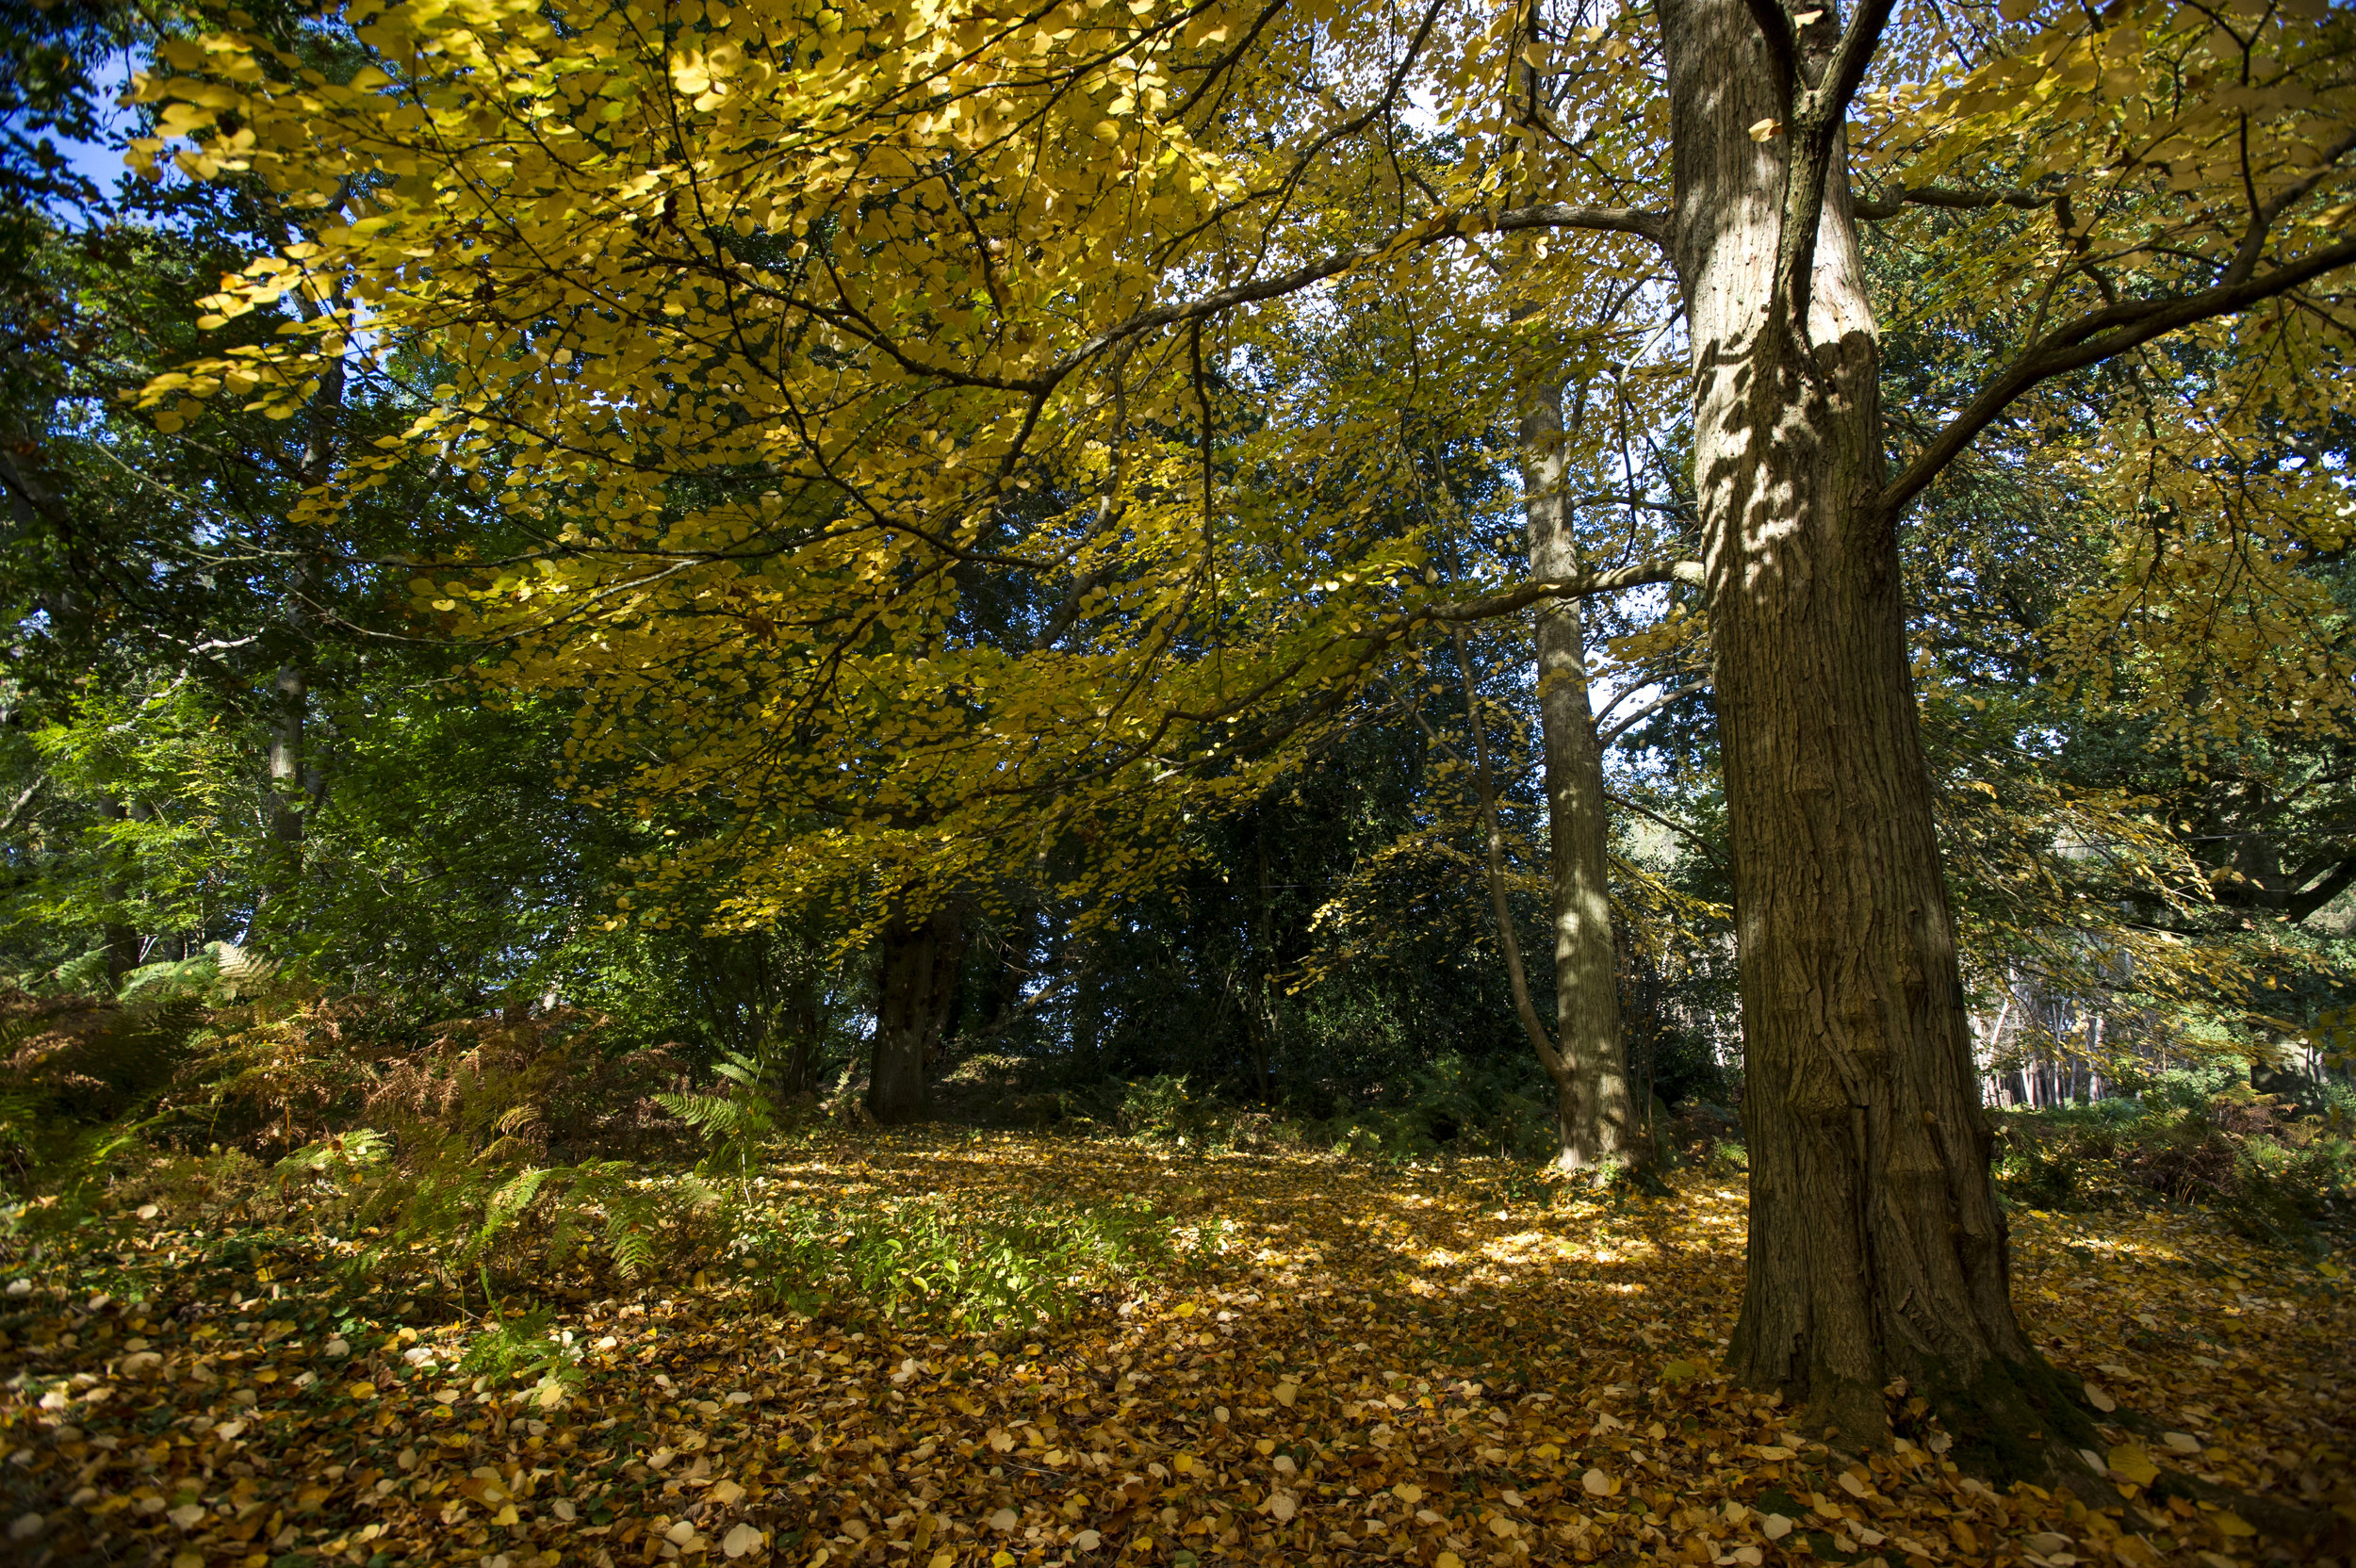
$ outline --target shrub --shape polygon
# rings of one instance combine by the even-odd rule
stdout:
[[[2230,1225],[2252,1237],[2305,1248],[2317,1245],[2316,1229],[2346,1223],[2356,1184],[2356,1151],[2343,1132],[2345,1089],[2316,1085],[2303,1097],[2322,1108],[2317,1115],[2234,1080],[2217,1089],[2215,1073],[2165,1074],[2147,1085],[2143,1097],[2004,1116],[2005,1144],[1996,1170],[2000,1192],[2009,1200],[2045,1209],[2136,1200],[2206,1204]]]

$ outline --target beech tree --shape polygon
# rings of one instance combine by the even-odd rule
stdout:
[[[2289,444],[2339,411],[2355,90],[2337,74],[2356,33],[2320,2],[1895,8],[1890,0],[1668,0],[1628,8],[1070,0],[1039,6],[412,2],[352,12],[377,64],[338,83],[235,34],[166,51],[173,72],[142,86],[188,172],[252,170],[292,203],[353,213],[225,282],[221,318],[299,291],[315,317],[151,383],[143,400],[168,426],[183,399],[231,395],[287,414],[366,344],[430,336],[441,369],[410,431],[312,493],[331,512],[430,447],[542,543],[521,555],[439,564],[417,582],[420,608],[509,650],[501,679],[587,694],[577,755],[618,759],[660,738],[632,788],[725,814],[730,830],[648,865],[648,919],[686,882],[724,884],[747,923],[814,892],[973,885],[985,868],[1079,841],[1095,887],[1150,883],[1186,813],[1219,809],[1333,732],[1374,678],[1449,626],[1682,578],[1703,584],[1731,828],[1753,1162],[1749,1276],[1733,1364],[1851,1444],[1884,1439],[1886,1388],[1903,1378],[1986,1466],[2066,1471],[2087,1418],[2016,1323],[1914,692],[1896,545],[1907,509],[1995,428],[2035,427],[2095,368],[2115,363],[2135,389],[2083,457],[2119,526],[2118,594],[2079,612],[2135,618],[2175,699],[2329,731],[2349,718],[2346,650],[2300,631],[2326,604],[2301,565],[2346,544],[2337,476]],[[1555,548],[1545,472],[1550,449],[1635,482],[1592,431],[1553,436],[1541,387],[1632,370],[1675,386],[1697,563],[1630,529],[1614,566]],[[1371,501],[1403,478],[1402,417],[1468,410],[1527,430],[1531,577],[1440,583],[1429,528]],[[1301,333],[1377,310],[1413,322],[1411,362],[1351,377],[1302,373]],[[1885,385],[1880,312],[1978,325],[1928,384]],[[980,582],[1033,583],[1025,639],[976,634],[959,619]],[[1875,294],[1872,226],[1923,232],[1915,270]],[[2219,637],[2168,607],[2220,594],[2250,634]],[[1524,71],[1547,85],[1508,112]]]

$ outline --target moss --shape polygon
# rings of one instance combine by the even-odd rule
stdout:
[[[1951,1364],[1936,1359],[1918,1364],[1910,1373],[1916,1387],[1955,1443],[1948,1457],[1966,1472],[2002,1482],[2023,1480],[2049,1482],[2084,1474],[2075,1451],[2099,1442],[2095,1425],[2080,1402],[2080,1391],[2066,1375],[2034,1353],[2022,1361],[1988,1361],[1973,1378],[1957,1378]]]

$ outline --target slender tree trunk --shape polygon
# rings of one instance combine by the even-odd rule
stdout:
[[[104,926],[102,939],[106,956],[109,983],[119,987],[125,975],[139,965],[144,946],[138,929],[127,922],[110,922]],[[111,793],[99,795],[97,805],[101,817],[113,823],[127,820],[129,813],[121,800]],[[106,895],[110,901],[122,898],[125,891],[113,869],[123,858],[110,847],[107,852]]]
[[[1577,1169],[1628,1159],[1639,1147],[1628,1076],[1609,887],[1608,814],[1602,761],[1586,676],[1580,601],[1566,597],[1540,607],[1536,619],[1537,692],[1550,836],[1558,1070],[1549,1066],[1558,1092],[1561,1168]],[[1565,461],[1561,385],[1556,384],[1527,394],[1519,433],[1519,458],[1531,575],[1540,579],[1574,576],[1584,569],[1563,490]]]
[[[2090,1421],[2021,1331],[2010,1298],[2006,1228],[1988,1178],[1992,1134],[1982,1110],[1911,684],[1893,519],[1879,501],[1885,472],[1876,331],[1865,292],[1841,142],[1817,230],[1808,297],[1776,271],[1798,253],[1782,248],[1787,136],[1755,139],[1750,127],[1787,116],[1776,69],[1743,0],[1663,0],[1675,161],[1675,257],[1685,294],[1695,380],[1694,479],[1710,591],[1747,1053],[1751,1184],[1748,1279],[1728,1358],[1740,1378],[1808,1408],[1809,1429],[1855,1446],[1887,1442],[1884,1386],[1901,1377],[1930,1402],[1972,1463],[2003,1473],[2051,1472],[2056,1449],[2093,1441]]]
[[[868,1101],[869,1109],[878,1122],[894,1124],[922,1120],[929,1112],[928,1064],[939,1048],[956,1002],[967,935],[962,911],[953,900],[921,917],[892,916],[881,935],[880,993]]]
[[[306,788],[305,751],[309,682],[304,665],[297,659],[282,666],[276,676],[270,701],[268,765],[270,792],[270,830],[273,868],[265,898],[275,899],[292,883],[300,867],[304,835],[303,811]]]
[[[1253,994],[1251,1004],[1253,1010],[1249,1035],[1252,1046],[1256,1092],[1263,1106],[1272,1102],[1271,1054],[1277,1021],[1273,978],[1277,961],[1273,942],[1269,868],[1265,821],[1255,823],[1255,846],[1258,891],[1255,923],[1256,949]]]
[[[316,608],[322,586],[323,567],[316,541],[306,536],[297,539],[297,559],[289,579],[285,622],[289,652],[276,674],[270,699],[268,766],[270,801],[270,854],[261,900],[266,905],[282,897],[299,880],[303,860],[306,814],[312,803],[314,772],[309,756],[308,720],[311,676],[307,661],[316,633]],[[341,415],[346,374],[340,358],[324,372],[319,392],[304,411],[309,425],[295,478],[305,490],[325,482],[333,474],[336,453],[336,422]]]
[[[804,953],[789,978],[787,998],[780,1022],[790,1042],[786,1063],[784,1091],[790,1095],[800,1095],[816,1087],[817,1049],[820,1021],[817,981],[812,961]]]

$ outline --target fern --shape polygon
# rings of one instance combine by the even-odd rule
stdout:
[[[46,977],[46,983],[23,988],[64,995],[112,995],[111,956],[107,949],[100,946],[60,965]]]
[[[542,1168],[527,1168],[492,1193],[483,1205],[482,1220],[472,1239],[462,1249],[461,1257],[470,1260],[485,1255],[499,1233],[529,1209],[551,1176],[560,1173]]]
[[[726,1095],[703,1093],[666,1093],[654,1096],[657,1102],[695,1129],[708,1145],[700,1169],[711,1171],[733,1167],[742,1195],[749,1197],[751,1173],[782,1119],[780,1108],[763,1085],[761,1065],[751,1057],[728,1051],[715,1066],[715,1071],[733,1086]]]

